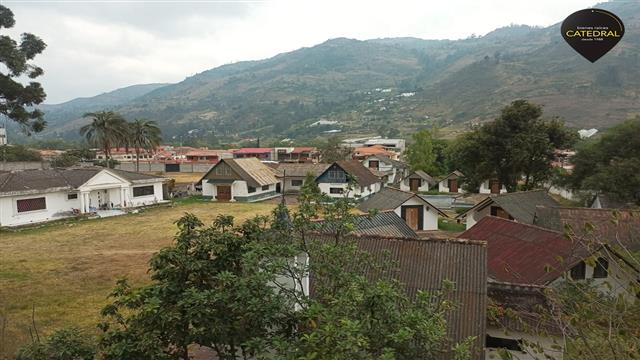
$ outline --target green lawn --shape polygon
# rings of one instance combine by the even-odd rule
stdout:
[[[438,221],[438,229],[443,231],[456,232],[464,232],[466,227],[464,223],[457,223],[455,220],[451,219],[447,219],[439,218]]]
[[[133,214],[110,218],[65,222],[14,232],[6,231],[0,232],[0,317],[7,320],[4,337],[0,332],[0,359],[9,358],[19,345],[28,341],[32,307],[35,306],[35,315],[37,327],[41,336],[57,328],[72,325],[93,331],[99,318],[99,311],[107,302],[107,296],[118,278],[125,276],[135,284],[142,284],[148,281],[147,264],[152,254],[171,243],[176,228],[173,222],[186,212],[194,213],[208,224],[219,214],[233,215],[239,221],[258,215],[268,214],[273,208],[273,203],[244,204],[240,203],[226,203],[220,204],[189,198],[168,206],[149,209]],[[0,330],[2,332],[2,322],[0,318]]]

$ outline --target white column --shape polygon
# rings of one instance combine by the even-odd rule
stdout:
[[[89,202],[89,193],[87,192],[82,192],[80,193],[81,203],[81,213],[85,213],[88,212]]]

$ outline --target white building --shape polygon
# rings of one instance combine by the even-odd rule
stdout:
[[[409,227],[415,231],[438,230],[438,216],[447,217],[447,215],[424,199],[414,193],[401,190],[389,187],[385,187],[379,192],[373,195],[359,205],[359,209],[366,212],[370,210],[389,211],[393,211],[405,221]]]
[[[407,175],[409,168],[407,164],[384,155],[377,154],[375,155],[371,155],[365,158],[362,162],[363,166],[371,170],[376,176],[383,176],[387,179],[386,184],[392,184],[397,183],[401,179]]]
[[[487,180],[483,181],[480,185],[479,192],[481,194],[502,194],[507,192],[507,191],[506,187],[502,184],[501,184],[499,180],[495,179],[491,179],[493,180]]]
[[[165,178],[118,170],[93,167],[39,170],[28,170],[0,173],[0,226],[15,226],[42,222],[75,216],[82,213],[111,214],[117,210],[154,204],[164,201],[163,188]]]
[[[444,193],[464,193],[464,190],[462,188],[462,179],[464,176],[462,172],[456,170],[439,180],[438,185],[438,191]]]
[[[381,181],[369,170],[365,167],[357,160],[345,160],[335,162],[316,178],[316,182],[320,188],[321,192],[332,198],[340,198],[346,196],[350,198],[363,199],[379,191],[382,187]]]
[[[410,191],[415,193],[420,192],[426,192],[432,190],[433,186],[436,184],[435,179],[423,171],[418,170],[400,180],[399,186],[401,190],[406,191]]]
[[[198,183],[202,183],[202,192],[203,196],[210,198],[214,201],[224,201],[253,202],[268,199],[277,196],[276,188],[279,181],[275,178],[276,172],[255,158],[240,158],[236,159],[222,159],[207,172]]]

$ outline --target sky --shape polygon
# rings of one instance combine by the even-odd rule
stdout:
[[[46,71],[39,79],[48,95],[45,103],[54,104],[78,97],[87,97],[134,84],[149,83],[178,82],[189,76],[228,63],[266,58],[285,52],[316,45],[332,38],[344,37],[362,40],[391,37],[414,37],[426,39],[460,39],[473,35],[483,35],[497,28],[513,24],[548,26],[561,21],[573,12],[593,6],[597,0],[492,0],[448,0],[444,1],[414,0],[362,1],[358,0],[236,1],[195,0],[189,1],[149,0],[110,0],[90,1],[68,0],[0,0],[1,4],[11,9],[15,13],[16,27],[3,32],[15,37],[24,32],[30,32],[42,38],[47,44],[46,50],[34,62]]]

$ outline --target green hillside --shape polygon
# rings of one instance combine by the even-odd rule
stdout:
[[[290,138],[305,140],[325,135],[328,130],[340,130],[342,134],[409,134],[421,127],[439,126],[446,133],[462,131],[471,124],[494,118],[501,107],[518,98],[525,98],[544,105],[546,116],[559,116],[575,127],[607,127],[640,112],[640,7],[631,2],[611,2],[597,6],[617,13],[625,22],[626,34],[617,47],[593,65],[572,50],[559,35],[559,24],[546,28],[512,26],[496,30],[484,36],[455,41],[441,41],[406,38],[379,39],[363,41],[342,38],[330,40],[316,46],[278,55],[270,59],[225,65],[190,77],[179,83],[162,87],[115,107],[127,117],[145,117],[159,122],[168,138],[210,134],[233,141],[257,136],[274,139]],[[83,120],[69,118],[53,122],[48,134],[73,135]],[[320,119],[337,121],[335,125],[309,126]]]

